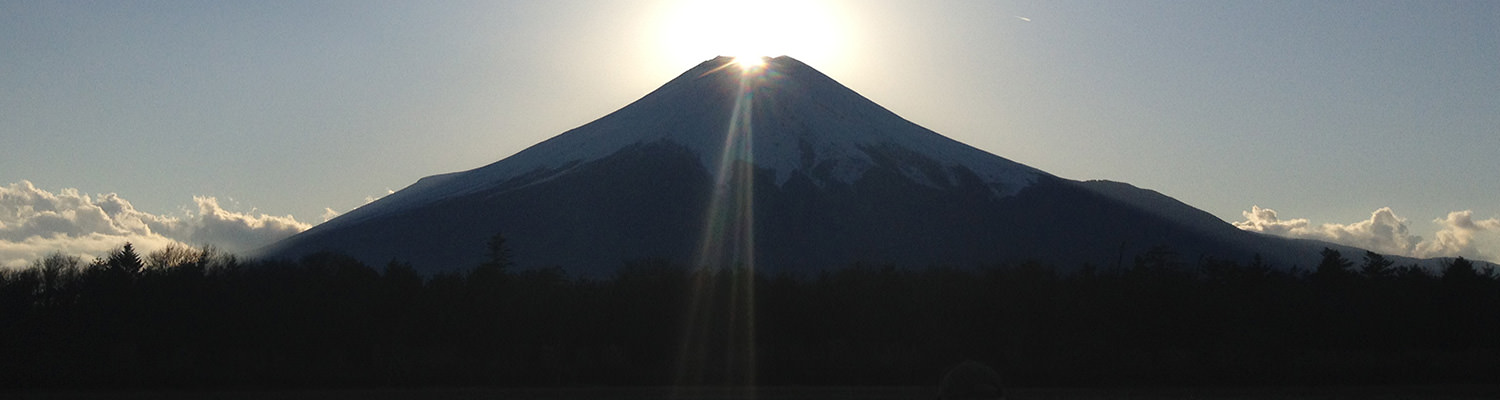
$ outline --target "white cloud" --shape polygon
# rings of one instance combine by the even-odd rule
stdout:
[[[320,215],[322,222],[326,222],[338,217],[344,213],[325,206],[324,210]],[[364,198],[364,202],[361,206],[370,204],[384,197],[394,193],[394,190],[386,188],[384,193],[383,193],[378,196],[371,195]]]
[[[216,198],[195,196],[194,200],[199,209],[190,237],[194,243],[213,244],[231,252],[250,250],[276,241],[308,229],[312,225],[297,221],[291,216],[272,216],[264,214],[237,213],[223,209]]]
[[[66,255],[78,256],[86,262],[96,257],[103,257],[126,242],[132,243],[140,251],[153,251],[174,243],[182,243],[160,235],[114,235],[95,232],[80,236],[71,236],[59,234],[31,236],[19,241],[0,240],[0,268],[28,266],[32,262],[54,252],[60,252]]]
[[[1282,219],[1275,210],[1253,206],[1251,210],[1242,212],[1246,220],[1232,223],[1241,229],[1287,237],[1313,239],[1363,248],[1380,253],[1416,257],[1462,257],[1487,260],[1500,259],[1488,251],[1500,242],[1500,219],[1474,220],[1471,211],[1456,211],[1434,221],[1440,228],[1431,241],[1410,233],[1408,221],[1388,207],[1375,210],[1367,220],[1346,224],[1328,223],[1314,226],[1308,219]]]
[[[1281,220],[1275,210],[1263,208],[1252,206],[1252,211],[1245,211],[1241,213],[1247,220],[1232,223],[1243,230],[1252,231],[1283,236],[1297,237],[1307,230],[1310,223],[1307,219]]]
[[[126,242],[131,242],[144,252],[153,251],[174,243],[188,246],[210,244],[230,252],[241,252],[259,247],[309,228],[310,224],[299,222],[290,216],[281,217],[229,211],[219,206],[218,200],[212,197],[194,197],[198,212],[186,212],[180,216],[158,215],[137,210],[126,200],[113,193],[90,196],[73,189],[62,189],[55,193],[36,188],[31,182],[23,181],[0,187],[0,267],[22,266],[53,252],[79,256],[86,260],[104,255]]]
[[[384,197],[394,193],[395,191],[389,188],[386,188],[386,192],[379,196],[365,196],[365,204],[369,204]]]
[[[331,208],[325,207],[324,211],[321,216],[323,223],[333,219],[342,214],[342,213],[336,211]]]
[[[1418,254],[1426,256],[1459,256],[1491,260],[1495,260],[1494,254],[1481,252],[1481,244],[1492,245],[1500,241],[1500,219],[1493,218],[1477,221],[1472,218],[1472,210],[1450,212],[1445,218],[1436,219],[1432,221],[1442,227],[1435,235],[1435,239],[1419,244],[1416,249]],[[1494,247],[1483,246],[1489,249]]]

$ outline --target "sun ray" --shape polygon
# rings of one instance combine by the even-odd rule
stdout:
[[[677,382],[680,387],[714,383],[752,390],[756,381],[754,285],[755,276],[754,179],[754,93],[761,74],[753,73],[764,67],[764,59],[758,59],[763,63],[755,67],[740,65],[738,92],[732,108],[707,207],[699,251],[696,259],[692,291],[679,355]]]

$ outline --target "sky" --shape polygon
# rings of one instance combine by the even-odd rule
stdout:
[[[1500,1],[1099,1],[863,0],[727,2],[685,1],[197,1],[41,2],[0,0],[0,265],[20,265],[52,249],[94,256],[126,239],[147,248],[176,242],[245,251],[309,227],[431,175],[480,167],[623,107],[684,71],[717,55],[789,55],[812,66],[901,116],[961,142],[1069,179],[1112,179],[1159,191],[1250,231],[1331,240],[1393,254],[1500,259],[1500,20]]]

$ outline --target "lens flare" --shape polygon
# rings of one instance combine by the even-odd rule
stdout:
[[[722,150],[715,170],[714,185],[707,205],[700,245],[697,256],[677,367],[677,384],[679,388],[715,385],[738,387],[752,392],[744,394],[752,397],[756,378],[755,298],[754,155],[754,129],[753,122],[756,86],[765,82],[764,75],[765,59],[757,57],[754,63],[733,62],[743,69],[738,76],[739,85],[726,129]]]

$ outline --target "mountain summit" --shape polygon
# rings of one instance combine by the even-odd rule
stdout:
[[[489,165],[471,170],[427,177],[402,190],[264,249],[266,257],[295,257],[317,251],[341,251],[371,264],[403,259],[426,271],[465,270],[482,261],[486,240],[498,233],[508,237],[516,262],[523,267],[558,266],[584,274],[607,273],[627,261],[650,258],[685,264],[747,264],[772,270],[837,268],[854,263],[964,266],[1033,260],[1071,266],[1086,263],[1113,265],[1128,257],[1163,245],[1185,255],[1243,259],[1262,252],[1314,257],[1316,247],[1242,232],[1208,214],[1151,191],[1113,182],[1079,182],[1066,180],[960,143],[903,119],[812,68],[790,57],[767,58],[761,66],[748,66],[722,56],[702,63],[628,106]]]
[[[383,201],[350,213],[356,215],[393,212],[409,206],[496,187],[514,179],[543,180],[571,172],[575,166],[601,160],[634,146],[672,144],[695,154],[706,169],[723,162],[727,146],[749,144],[747,149],[728,149],[730,157],[774,172],[779,185],[797,173],[817,184],[852,183],[885,157],[918,157],[927,164],[902,171],[914,179],[931,184],[957,180],[946,168],[961,167],[975,174],[999,194],[1011,194],[1044,173],[944,137],[898,116],[797,60],[784,56],[766,59],[762,66],[748,67],[735,63],[732,57],[719,57],[703,62],[625,108],[543,142],[507,158],[478,169],[429,177]]]

